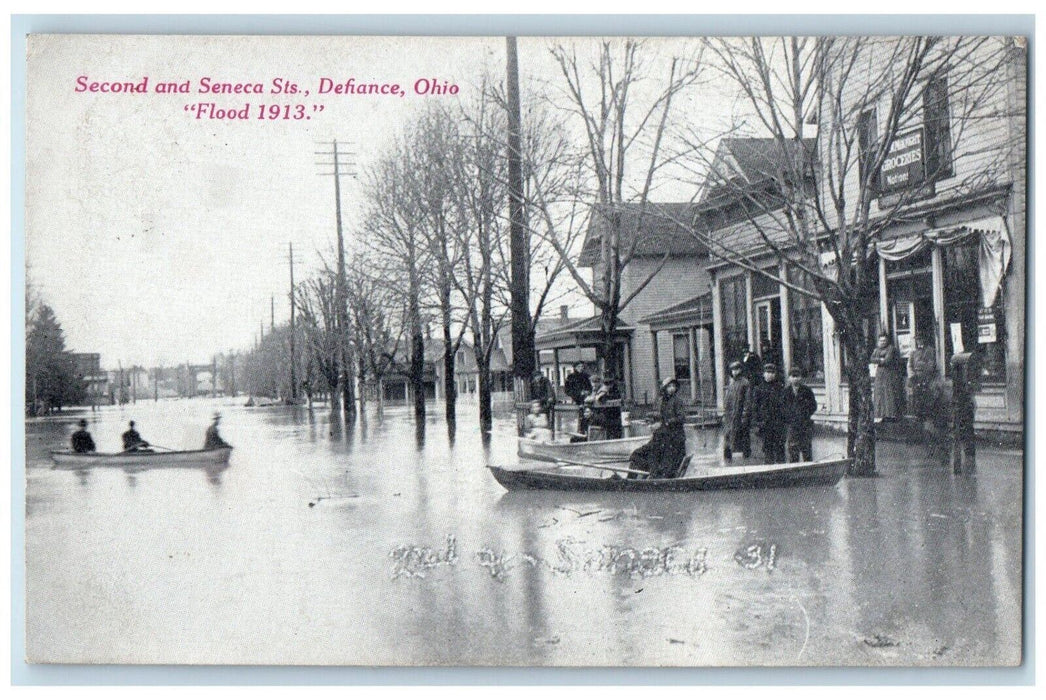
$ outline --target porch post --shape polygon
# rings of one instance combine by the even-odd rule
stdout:
[[[655,396],[657,395],[660,388],[661,380],[659,356],[658,337],[658,331],[651,329],[652,349],[652,353],[654,376],[654,380],[655,388],[653,394]]]
[[[631,336],[626,338],[624,346],[624,363],[625,361],[624,374],[625,388],[624,397],[633,398],[633,374],[631,344]]]
[[[754,306],[752,297],[753,291],[752,273],[749,269],[744,272],[745,277],[746,299],[746,317],[747,333],[749,346],[753,352],[757,353],[761,351],[756,336],[756,332],[754,326]]]
[[[895,330],[892,326],[892,322],[889,316],[889,312],[887,294],[887,281],[885,260],[880,256],[878,265],[879,275],[879,302],[880,324],[880,332],[889,332],[892,341],[895,341]]]
[[[718,280],[713,273],[711,283],[712,299],[713,333],[715,368],[715,388],[716,404],[719,411],[724,410],[725,406],[724,388],[722,379],[725,375],[722,309],[721,308],[721,292]]]
[[[691,404],[696,403],[700,395],[699,391],[697,365],[696,329],[692,327],[687,330],[689,353],[689,369],[691,392]]]
[[[553,372],[554,382],[554,386],[558,389],[561,384],[560,377],[559,349],[554,347],[553,352],[554,367]]]

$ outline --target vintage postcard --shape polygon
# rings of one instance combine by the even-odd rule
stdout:
[[[31,35],[27,39],[25,258],[25,643],[29,663],[452,666],[1013,666],[1022,663],[1028,103],[1028,40],[1011,36],[540,37]]]

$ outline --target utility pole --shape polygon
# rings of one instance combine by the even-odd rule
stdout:
[[[270,333],[274,332],[275,307],[274,306],[274,296],[270,296]]]
[[[290,373],[291,399],[296,401],[297,393],[295,340],[295,295],[293,243],[289,242],[289,249],[290,292]]]
[[[517,46],[515,37],[506,37],[507,59],[508,188],[510,221],[511,277],[511,321],[513,352],[513,373],[516,380],[517,400],[526,400],[529,380],[535,368],[534,334],[530,316],[529,292],[530,288],[530,250],[523,196],[524,188],[522,169],[521,126]]]
[[[342,409],[346,420],[354,420],[356,411],[353,387],[353,374],[350,367],[351,353],[349,349],[344,238],[343,231],[340,180],[342,176],[354,176],[353,172],[344,172],[341,167],[349,165],[339,160],[343,157],[352,157],[352,152],[340,152],[337,140],[332,140],[330,151],[315,152],[316,155],[332,156],[332,162],[320,162],[316,165],[333,166],[333,172],[322,174],[333,176],[335,188],[337,249],[336,309],[339,340],[339,374],[342,387]]]

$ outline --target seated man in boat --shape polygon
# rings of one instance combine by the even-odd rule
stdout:
[[[543,406],[540,400],[535,399],[530,402],[530,411],[526,417],[524,424],[525,432],[524,437],[529,439],[547,443],[552,441],[552,432],[549,427],[549,416],[543,412]]]
[[[72,434],[71,441],[72,450],[77,453],[91,453],[96,451],[96,447],[91,434],[86,430],[87,422],[84,418],[79,421],[79,429]]]
[[[221,417],[221,413],[214,413],[212,424],[207,429],[205,435],[204,450],[212,450],[233,447],[221,438],[218,429]]]
[[[132,451],[138,451],[149,447],[149,443],[145,442],[135,428],[135,423],[133,420],[129,422],[129,429],[122,434],[123,449],[125,452]]]
[[[682,401],[678,394],[678,381],[674,378],[669,378],[662,383],[659,416],[660,422],[657,426],[648,443],[633,451],[630,457],[630,468],[639,471],[648,472],[651,478],[674,478],[679,477],[684,466],[683,461],[686,454],[686,445],[684,425],[686,412]],[[635,478],[630,473],[629,478]]]

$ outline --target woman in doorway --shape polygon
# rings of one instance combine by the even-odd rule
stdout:
[[[900,369],[900,357],[897,349],[890,340],[886,333],[882,333],[878,336],[877,345],[871,355],[870,362],[874,367],[874,409],[876,422],[900,420],[902,414],[902,389]]]

